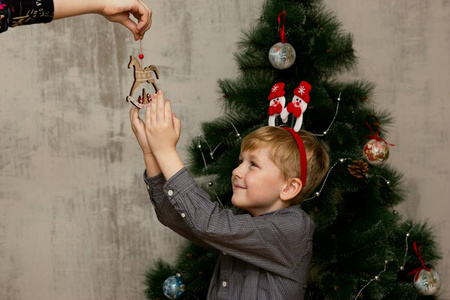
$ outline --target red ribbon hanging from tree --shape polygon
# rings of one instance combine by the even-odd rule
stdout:
[[[425,264],[422,258],[421,251],[422,246],[418,246],[416,241],[414,241],[413,246],[414,246],[414,250],[416,254],[419,258],[422,265],[422,267],[417,268],[414,270],[408,273],[408,275],[413,275],[417,274],[423,269],[427,271],[431,271],[431,269],[425,266]]]
[[[394,146],[394,144],[390,144],[385,140],[378,136],[379,132],[379,128],[375,134],[373,134],[373,131],[369,123],[366,120],[366,124],[369,128],[372,134],[372,135],[367,136],[367,137],[369,140],[374,139],[378,141],[382,141],[391,146]]]
[[[278,24],[279,36],[281,39],[282,43],[286,43],[287,41],[286,37],[285,36],[285,24],[286,12],[284,9],[283,11],[279,13],[278,18]],[[281,16],[283,16],[283,18],[281,21]]]

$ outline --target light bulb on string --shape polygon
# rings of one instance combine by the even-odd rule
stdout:
[[[385,260],[384,263],[384,269],[378,273],[379,274],[375,276],[367,282],[367,284],[362,287],[357,294],[354,299],[355,300],[357,300],[358,299],[360,295],[363,291],[365,289],[374,281],[380,282],[381,280],[381,275],[385,272],[386,272],[389,261]]]
[[[331,127],[335,121],[339,111],[339,108],[341,97],[342,92],[340,92],[338,96],[337,101],[336,107],[335,114],[328,127],[322,134],[313,134],[316,136],[322,137],[326,135],[329,131]]]
[[[333,169],[340,163],[342,163],[341,164],[347,160],[351,160],[351,158],[340,158],[336,163],[331,166],[326,175],[319,190],[320,191],[315,192],[313,196],[302,201],[303,202],[311,200],[320,196],[322,191],[324,188],[328,178]]]

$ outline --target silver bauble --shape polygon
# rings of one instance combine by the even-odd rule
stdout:
[[[269,60],[273,67],[282,70],[286,69],[292,66],[296,59],[296,53],[294,48],[288,43],[279,42],[270,48],[268,56]]]

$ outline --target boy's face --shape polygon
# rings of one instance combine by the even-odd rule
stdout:
[[[232,179],[233,192],[232,201],[233,205],[249,212],[253,217],[289,206],[285,202],[280,199],[280,195],[285,186],[287,181],[282,178],[281,171],[270,158],[268,147],[262,148],[250,151],[244,151],[240,156],[240,164],[232,173]]]

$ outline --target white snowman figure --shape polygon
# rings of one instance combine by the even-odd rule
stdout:
[[[284,113],[281,115],[287,120],[288,113],[292,113],[296,120],[294,127],[294,132],[298,132],[301,128],[303,120],[303,115],[310,101],[309,93],[311,89],[311,85],[306,81],[302,81],[299,85],[294,91],[294,95],[292,100],[287,106]]]
[[[271,126],[275,126],[275,121],[276,117],[280,115],[282,112],[284,108],[285,104],[286,101],[284,96],[285,94],[284,88],[285,84],[281,82],[274,84],[272,88],[269,96],[268,99],[270,101],[268,110],[269,116],[268,125]]]

